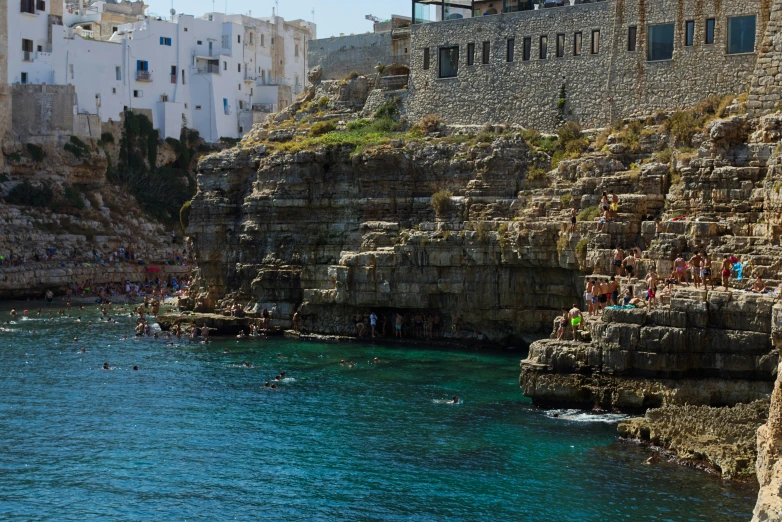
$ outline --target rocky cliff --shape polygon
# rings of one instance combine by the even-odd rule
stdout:
[[[193,171],[198,155],[209,149],[196,135],[183,133],[183,140],[160,141],[146,118],[135,115],[114,126],[110,124],[100,140],[82,140],[76,137],[39,137],[26,141],[6,136],[2,149],[5,166],[0,179],[0,298],[41,296],[48,289],[64,293],[69,281],[103,283],[146,279],[144,267],[127,263],[109,268],[93,262],[97,252],[105,262],[110,254],[123,247],[149,263],[162,264],[187,248],[182,242],[172,246],[170,235],[171,229],[179,229],[179,208],[195,191]]]

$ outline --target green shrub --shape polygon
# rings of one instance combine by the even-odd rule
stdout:
[[[444,123],[441,117],[435,114],[430,114],[425,116],[418,122],[417,126],[425,133],[430,133],[438,131]]]
[[[64,149],[72,154],[76,157],[80,159],[87,157],[91,155],[90,147],[80,139],[76,136],[71,136],[70,141],[64,145]]]
[[[577,216],[577,220],[586,222],[588,221],[592,221],[600,215],[600,208],[597,206],[591,206],[581,210]]]
[[[350,73],[345,77],[345,80],[352,80],[357,78],[361,75],[358,72],[354,71]]]
[[[679,143],[690,147],[693,136],[702,128],[703,121],[695,115],[693,111],[687,110],[685,111],[676,111],[664,124],[664,129],[672,136],[676,138]]]
[[[565,194],[560,197],[560,201],[562,205],[563,208],[567,208],[571,206],[572,198],[571,194]]]
[[[81,192],[70,185],[64,185],[64,197],[67,203],[72,207],[78,210],[82,210],[85,207]]]
[[[484,242],[487,238],[487,235],[489,231],[489,227],[487,221],[477,221],[475,228],[477,240],[480,242]]]
[[[525,129],[520,132],[522,138],[530,145],[538,146],[537,145],[541,138],[541,134],[537,130],[533,129]]]
[[[546,170],[536,166],[531,166],[533,167],[529,168],[526,176],[526,180],[531,181],[535,181],[539,180],[544,179],[547,173]]]
[[[398,98],[394,98],[384,102],[374,113],[375,118],[392,118],[399,113],[398,104]]]
[[[580,240],[577,244],[575,249],[577,257],[583,262],[586,258],[587,251],[589,240],[585,238]]]
[[[330,101],[330,98],[326,96],[319,98],[317,105],[319,109],[323,109],[326,108]]]
[[[40,163],[45,157],[45,153],[42,147],[36,145],[29,142],[26,146],[28,152],[32,158],[35,162]]]
[[[179,213],[180,217],[180,223],[183,230],[186,230],[189,225],[189,219],[191,211],[191,200],[187,200],[182,206]]]
[[[348,131],[353,131],[362,129],[368,126],[371,122],[370,120],[362,118],[355,120],[347,123],[347,127]]]
[[[114,135],[110,132],[105,132],[101,134],[101,136],[100,140],[103,144],[114,143],[115,141]]]
[[[336,130],[336,123],[332,120],[325,121],[317,122],[313,124],[309,131],[309,136],[315,137],[332,132]]]
[[[660,163],[667,164],[671,163],[673,155],[671,147],[667,147],[661,151],[660,151],[655,154],[655,160]]]
[[[434,210],[437,217],[441,217],[450,207],[451,203],[451,199],[453,195],[450,191],[444,190],[439,190],[432,195],[431,200],[431,204]]]
[[[19,152],[14,152],[6,156],[6,159],[11,162],[16,163],[20,162],[21,160],[21,156]]]
[[[4,198],[7,203],[11,204],[32,206],[35,207],[49,207],[52,203],[54,199],[54,192],[48,184],[44,183],[39,186],[34,186],[26,180],[15,186]]]

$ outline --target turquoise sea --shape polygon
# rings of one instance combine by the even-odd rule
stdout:
[[[279,339],[256,341],[219,340],[207,345],[132,338],[132,319],[126,315],[118,324],[86,324],[99,318],[94,310],[76,319],[21,319],[0,334],[0,520],[452,520],[555,521],[672,520],[747,521],[750,517],[756,493],[752,488],[726,485],[705,473],[668,464],[644,465],[649,451],[615,441],[615,418],[563,413],[559,418],[532,406],[518,388],[520,353],[391,345],[302,343]],[[264,382],[282,370],[288,373],[276,392],[264,389]],[[8,303],[0,311],[2,323],[10,319]],[[455,394],[461,399],[458,405],[443,404]],[[339,365],[341,359],[356,362],[355,369]],[[101,370],[105,361],[114,369]]]

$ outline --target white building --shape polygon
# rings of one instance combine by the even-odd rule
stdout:
[[[93,39],[83,28],[84,23],[98,23],[104,2],[94,2],[95,11],[70,12],[66,18],[80,25],[75,28],[58,25],[58,17],[49,17],[48,4],[40,0],[31,0],[33,13],[19,11],[19,0],[9,2],[9,49],[21,49],[15,53],[9,52],[8,83],[72,84],[76,88],[76,112],[99,115],[102,122],[119,121],[123,110],[146,109],[152,112],[153,124],[163,137],[179,137],[182,126],[196,129],[206,141],[216,141],[223,137],[238,138],[250,130],[252,123],[290,103],[303,89],[307,72],[306,45],[315,35],[315,25],[304,21],[286,22],[281,18],[257,19],[244,16],[209,13],[200,18],[182,14],[165,21],[148,17],[134,23],[117,25],[108,41]]]

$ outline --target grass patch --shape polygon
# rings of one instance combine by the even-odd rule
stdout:
[[[83,210],[85,206],[81,193],[81,192],[70,185],[64,185],[64,198],[67,204],[77,210]]]
[[[677,185],[682,183],[683,181],[681,174],[677,171],[671,171],[669,174],[669,179],[670,185]]]
[[[577,218],[580,221],[592,221],[597,218],[600,214],[600,210],[599,206],[595,205],[596,206],[591,206],[583,209],[578,213]]]
[[[564,209],[565,208],[570,207],[572,201],[572,197],[571,194],[565,194],[560,197],[560,201]]]
[[[335,121],[329,120],[315,123],[310,129],[308,134],[312,137],[316,137],[332,132],[336,130],[336,126]]]
[[[580,240],[577,244],[575,248],[576,254],[579,259],[583,262],[586,258],[587,251],[589,240],[585,238]]]
[[[423,133],[427,134],[438,131],[444,124],[444,122],[440,116],[434,114],[430,114],[423,117],[416,125]]]
[[[189,225],[189,221],[191,209],[191,200],[187,200],[182,206],[179,213],[180,217],[180,223],[184,231]]]
[[[294,153],[313,148],[324,147],[328,149],[344,148],[353,148],[351,155],[358,154],[366,148],[388,144],[393,137],[402,137],[398,130],[398,123],[390,118],[379,118],[372,121],[363,120],[367,123],[358,124],[359,120],[351,123],[355,124],[346,131],[335,131],[326,133],[320,136],[311,136],[304,138],[297,137],[286,143],[270,144],[271,149],[282,152]]]
[[[477,240],[480,242],[486,241],[489,230],[488,222],[484,221],[477,221],[475,228]]]
[[[434,193],[431,198],[431,204],[438,218],[442,216],[449,209],[451,205],[451,199],[454,195],[449,191],[445,190],[441,190]]]

